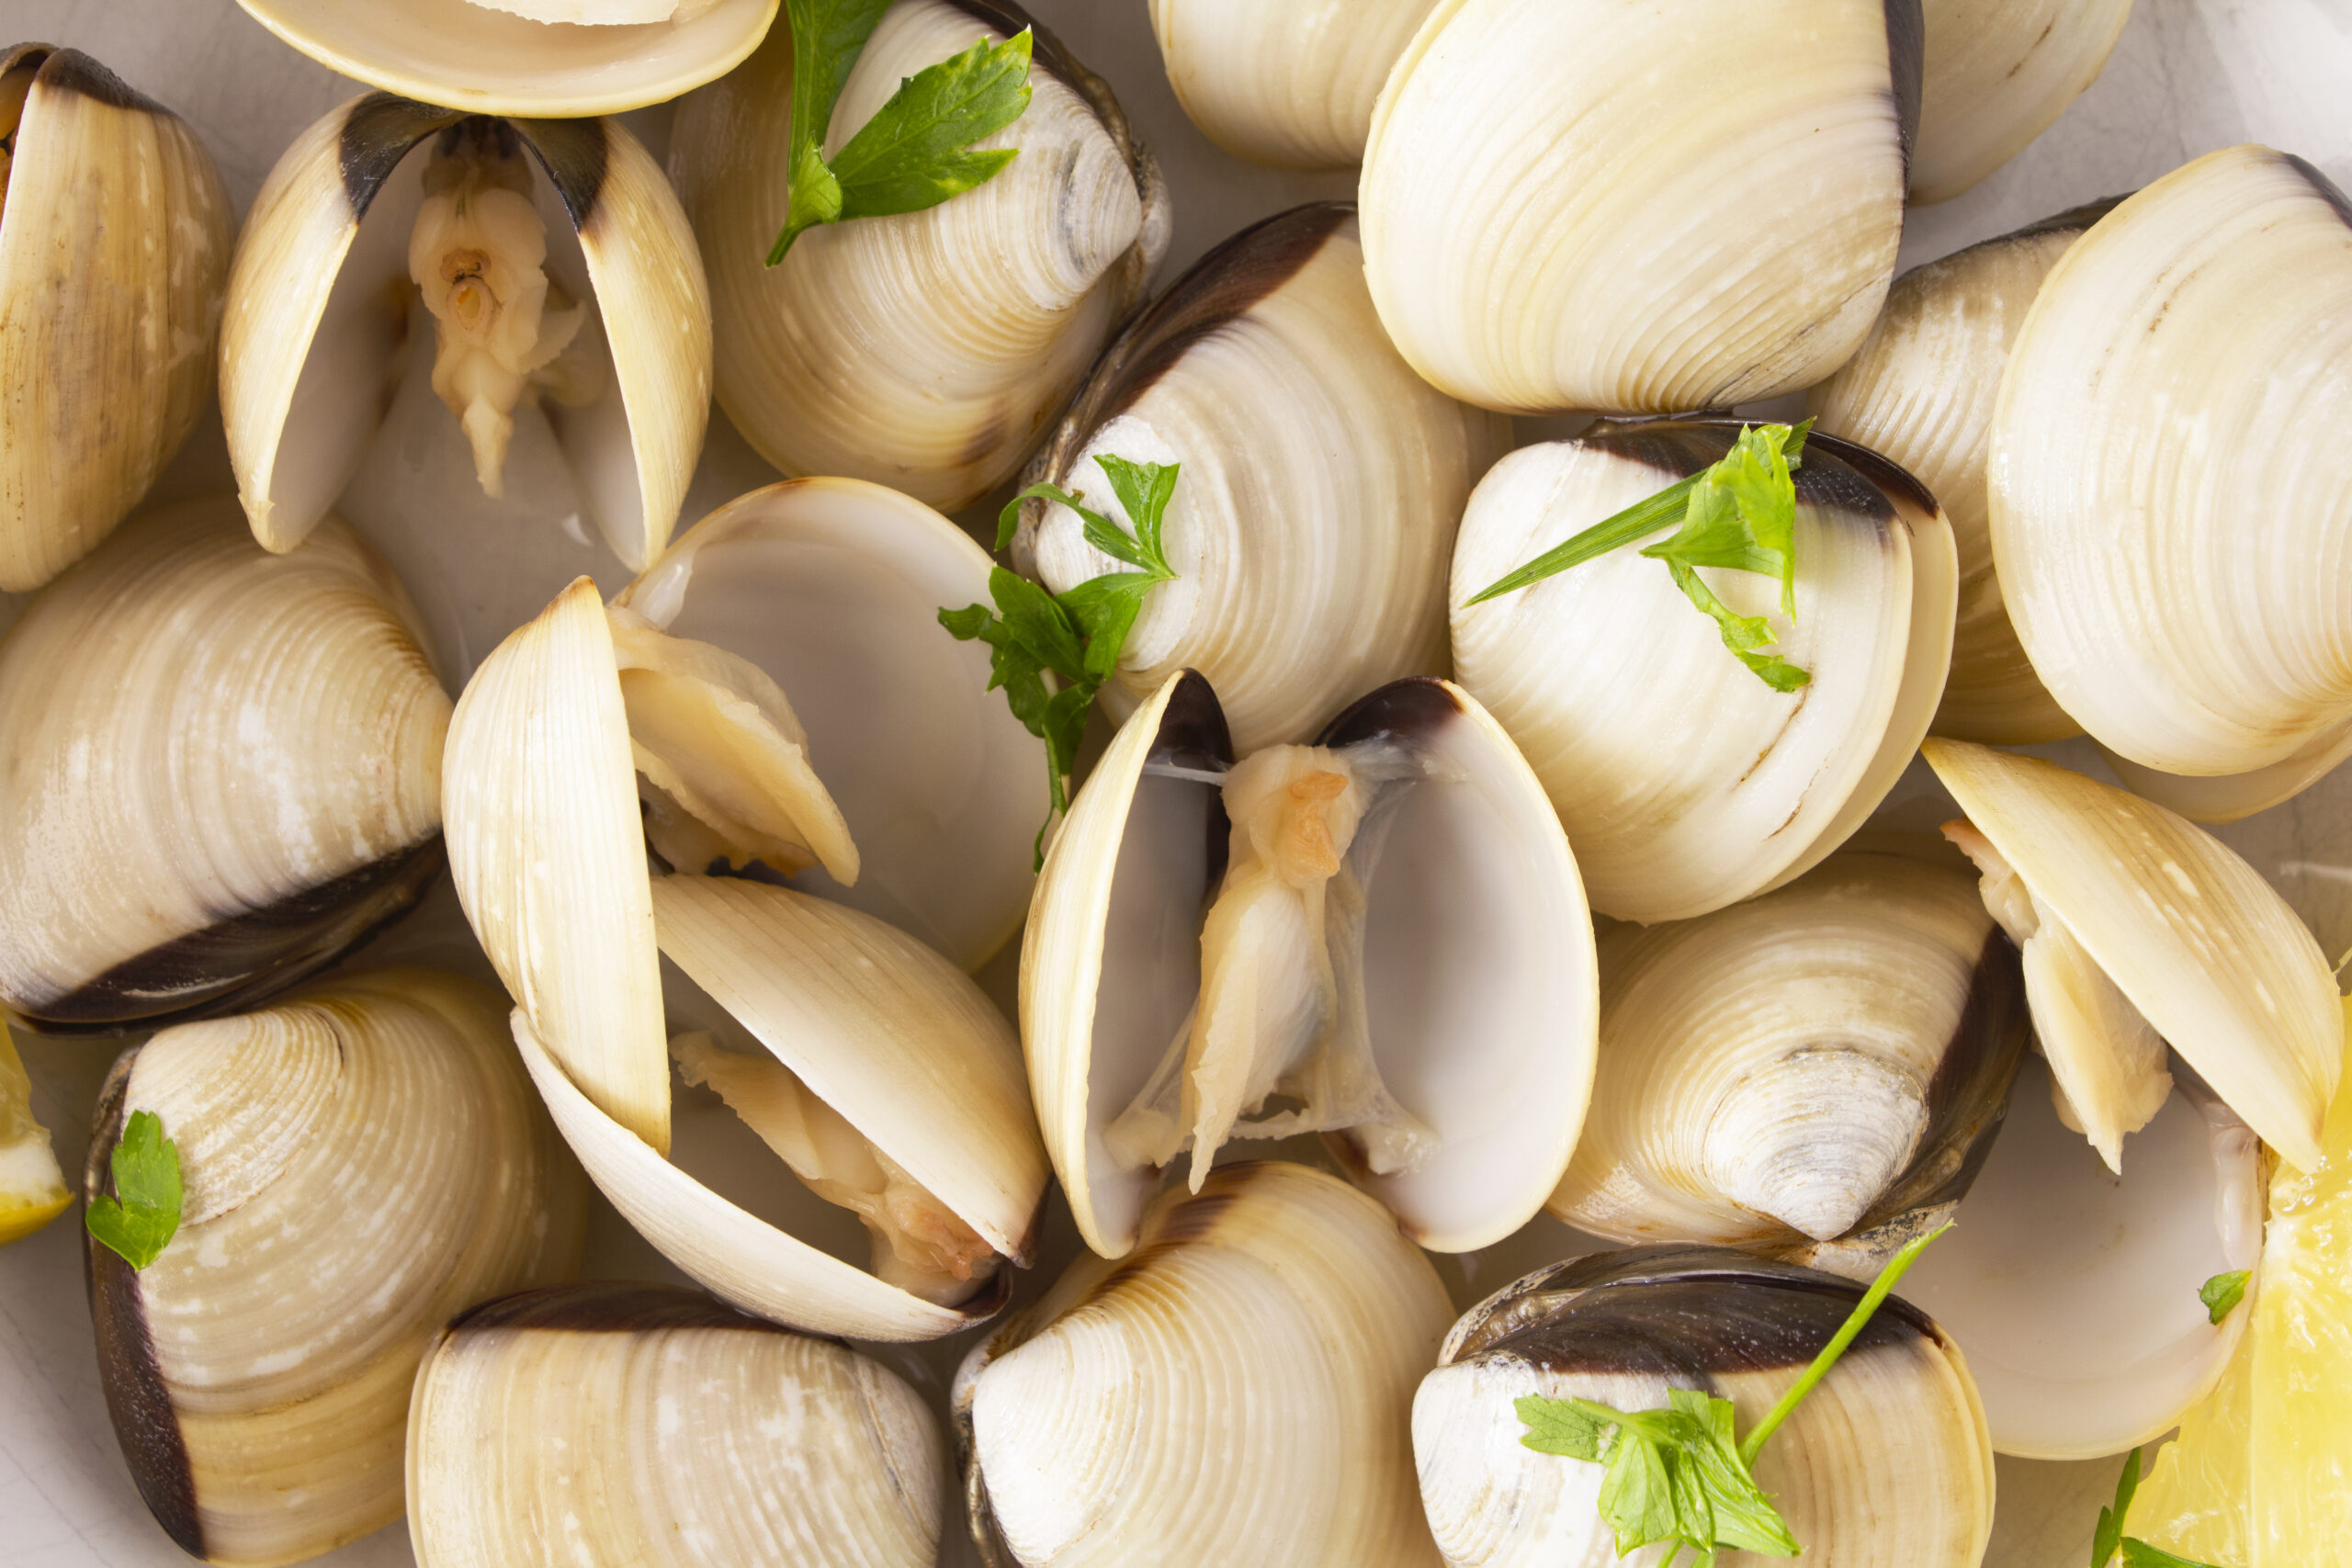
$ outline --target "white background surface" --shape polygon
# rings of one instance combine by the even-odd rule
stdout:
[[[2093,197],[2126,191],[2205,151],[2251,139],[2298,152],[2346,184],[2352,171],[2352,0],[2142,0],[2105,76],[2037,144],[1967,197],[1913,215],[1903,253],[1905,266]],[[78,1213],[0,1253],[0,1563],[9,1568],[91,1568],[185,1562],[146,1514],[117,1454],[98,1389],[81,1280]],[[29,38],[82,48],[188,118],[211,150],[241,211],[282,149],[310,121],[360,88],[281,46],[227,0],[0,0],[0,44]],[[460,508],[434,540],[392,538],[391,514],[432,493],[443,453],[379,452],[363,479],[382,480],[377,507],[345,509],[393,555],[419,600],[441,606],[435,624],[445,668],[458,674],[593,557],[561,544],[562,502]],[[1178,223],[1167,277],[1242,223],[1306,199],[1351,195],[1351,176],[1297,177],[1249,167],[1215,152],[1182,118],[1160,73],[1142,0],[1031,0],[1032,8],[1112,85],[1169,173]],[[2352,784],[2340,774],[2295,802],[2225,832],[2312,919],[2331,954],[2352,944]],[[2085,1560],[2092,1518],[2111,1486],[2115,1464],[2038,1465],[2002,1461],[2000,1509],[1991,1562],[1998,1568],[2070,1568]],[[20,1038],[44,1121],[71,1179],[79,1172],[92,1099],[116,1044]],[[1501,1248],[1443,1267],[1465,1303],[1530,1267],[1573,1250],[1569,1233],[1544,1220]],[[716,416],[709,451],[680,525],[773,475]],[[426,912],[366,956],[429,958],[480,968],[445,886]],[[605,1210],[592,1225],[588,1276],[675,1276]],[[208,422],[158,489],[167,497],[232,490],[216,417]],[[320,1561],[382,1568],[413,1561],[401,1525]],[[955,1342],[923,1351],[883,1354],[936,1393],[963,1348]],[[628,117],[658,154],[666,141],[667,108]],[[1065,1220],[1027,1293],[1048,1277],[1071,1247]],[[944,1562],[971,1561],[951,1516]],[[606,557],[596,575],[608,591],[621,581]]]

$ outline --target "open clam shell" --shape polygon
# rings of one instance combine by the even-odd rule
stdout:
[[[1781,0],[1712,14],[1702,28],[1676,10],[1557,0],[1442,0],[1396,63],[1375,109],[1361,186],[1367,279],[1381,319],[1403,356],[1436,387],[1474,404],[1521,413],[1586,409],[1643,413],[1730,406],[1804,389],[1834,371],[1860,344],[1891,281],[1903,223],[1906,152],[1917,114],[1921,27],[1918,0]],[[1758,169],[1801,198],[1758,205],[1754,182]],[[1738,93],[1693,92],[1700,81],[1738,81]]]
[[[1010,477],[1038,443],[1109,335],[1143,296],[1173,231],[1164,184],[1107,87],[1042,28],[1035,34],[1029,107],[1014,123],[973,145],[1020,150],[1009,166],[981,186],[929,209],[811,229],[776,267],[764,261],[787,213],[793,44],[780,27],[740,69],[684,101],[678,115],[670,164],[709,267],[718,326],[718,400],[754,448],[788,475],[838,474],[883,482],[946,511],[970,503]],[[900,0],[885,14],[843,83],[826,147],[835,154],[907,78],[986,38],[1000,41],[1034,24],[1008,0]]]
[[[1600,937],[1600,1066],[1583,1134],[1550,1209],[1568,1224],[1621,1241],[1696,1242],[1758,1248],[1840,1240],[1960,1198],[1981,1167],[2000,1122],[2028,1031],[2018,953],[1984,908],[1964,859],[1939,843],[1867,835],[1800,879],[1762,897],[1684,922],[1613,928]]]
[[[95,546],[139,501],[204,412],[229,256],[231,208],[213,161],[187,124],[78,51],[27,42],[0,54],[0,592],[35,590]]]
[[[1959,197],[2008,161],[2053,123],[2075,97],[2098,79],[2130,16],[2133,0],[1920,0],[1924,25],[1924,67],[1917,137],[1909,165],[1910,200],[1925,206]]]
[[[2008,352],[2044,279],[2060,256],[2114,204],[2104,202],[2078,208],[1915,269],[1897,279],[1870,338],[1838,374],[1808,394],[1808,407],[1823,429],[1879,451],[1917,477],[1939,500],[1952,525],[1960,565],[1958,607],[1951,673],[1931,727],[1935,733],[1999,745],[2065,739],[2081,729],[2041,684],[2008,618],[1992,556],[1986,473],[1994,413]]]
[[[329,517],[302,549],[275,557],[254,546],[233,502],[226,497],[168,507],[133,520],[47,588],[0,645],[0,1000],[41,1030],[119,1029],[247,1007],[309,974],[413,902],[440,868],[438,777],[450,706],[420,646],[415,612],[392,573],[344,522]]]
[[[358,469],[401,376],[426,373],[407,344],[432,338],[434,387],[469,436],[482,490],[498,496],[514,418],[546,416],[575,472],[590,519],[624,565],[639,570],[668,540],[701,446],[709,403],[710,299],[692,232],[658,165],[616,119],[508,120],[469,116],[379,93],[350,100],[316,122],[279,158],[248,214],[231,274],[221,345],[221,401],[232,464],[255,536],[274,551],[299,544]]]
[[[756,46],[778,14],[778,0],[239,0],[247,13],[287,43],[336,72],[394,94],[472,113],[560,118],[614,114],[667,101],[729,71]]]
[[[504,999],[480,983],[426,970],[392,969],[349,976],[262,1012],[168,1028],[118,1061],[99,1099],[85,1184],[92,1200],[113,1191],[107,1161],[130,1111],[153,1112],[178,1150],[185,1201],[177,1234],[144,1270],[85,1239],[101,1382],[123,1455],[151,1511],[177,1545],[208,1562],[261,1565],[299,1562],[378,1529],[402,1512],[404,1438],[413,1372],[444,1322],[475,1303],[569,1276],[579,1260],[585,1189],[504,1043]]]
[[[944,1492],[944,1449],[935,1418],[905,1381],[849,1348],[745,1317],[700,1293],[660,1285],[601,1283],[537,1290],[473,1309],[440,1333],[419,1371],[409,1426],[409,1525],[420,1568],[554,1568],[581,1559],[702,1566],[786,1562],[814,1568],[931,1568],[938,1554]]]
[[[973,1348],[956,1382],[973,1529],[989,1562],[1035,1568],[1185,1562],[1285,1562],[1314,1568],[1433,1568],[1438,1557],[1414,1498],[1408,1416],[1412,1388],[1434,1353],[1451,1309],[1435,1272],[1376,1204],[1332,1177],[1302,1166],[1268,1161],[1219,1168],[1199,1196],[1166,1192],[1144,1217],[1138,1250],[1124,1263],[1082,1257],[1039,1303]]]
[[[1602,1568],[1619,1558],[1596,1504],[1605,1467],[1522,1448],[1517,1398],[1576,1396],[1629,1411],[1664,1406],[1668,1389],[1693,1389],[1733,1402],[1739,1429],[1760,1420],[1859,1304],[1864,1286],[1809,1269],[1708,1247],[1644,1247],[1583,1257],[1537,1270],[1476,1306],[1456,1324],[1414,1399],[1413,1429],[1422,1500],[1446,1562],[1467,1568]],[[1995,1488],[1993,1454],[1969,1359],[1943,1327],[1902,1297],[1890,1298],[1763,1450],[1755,1472],[1803,1548],[1803,1560],[1820,1568],[1977,1568],[1991,1537]]]
[[[1151,20],[1169,80],[1186,114],[1209,140],[1238,157],[1272,166],[1307,170],[1348,168],[1363,158],[1376,98],[1389,72],[1437,0],[1375,0],[1340,11],[1307,4],[1268,4],[1261,0],[1151,0]]]
[[[1363,699],[1308,748],[1274,748],[1231,768],[1224,722],[1207,681],[1189,671],[1170,679],[1122,729],[1082,790],[1048,856],[1023,949],[1021,1009],[1031,1086],[1048,1148],[1086,1242],[1107,1258],[1129,1252],[1159,1171],[1188,1146],[1194,1187],[1222,1139],[1321,1130],[1357,1181],[1392,1210],[1408,1235],[1438,1250],[1464,1251],[1500,1240],[1533,1215],[1566,1162],[1589,1092],[1596,1001],[1589,920],[1573,858],[1524,763],[1475,700],[1440,681],[1396,682]],[[1232,829],[1226,814],[1247,771],[1295,765]],[[1296,806],[1329,804],[1330,815],[1267,825],[1263,798]],[[1293,904],[1259,863],[1298,870]],[[1296,1115],[1260,1115],[1270,1094],[1300,1100]]]
[[[2352,752],[2352,634],[2339,595],[2352,521],[2331,499],[2352,489],[2352,457],[2334,436],[2352,410],[2352,206],[2308,163],[2266,148],[2245,145],[2206,155],[2151,184],[2099,220],[2052,268],[2012,349],[1993,427],[1990,528],[2003,593],[2021,642],[2052,695],[2112,755],[2131,788],[2210,820],[2238,817],[2291,795]]]
[[[1028,476],[1085,493],[1089,506],[1132,528],[1101,471],[1101,456],[1182,464],[1181,480],[1165,513],[1163,541],[1178,580],[1155,589],[1128,636],[1112,695],[1125,707],[1139,701],[1183,668],[1198,669],[1216,687],[1237,745],[1244,750],[1308,736],[1356,695],[1389,679],[1445,672],[1442,579],[1455,525],[1473,486],[1509,445],[1508,422],[1457,403],[1424,384],[1387,344],[1364,288],[1355,217],[1344,203],[1295,209],[1244,231],[1206,255],[1109,347]],[[1087,544],[1074,512],[1043,501],[1028,502],[1014,557],[1057,592],[1119,566]]]
[[[1958,568],[1951,527],[1928,491],[1884,457],[1834,437],[1814,434],[1795,472],[1795,613],[1777,647],[1812,678],[1798,693],[1776,693],[1725,651],[1714,625],[1691,608],[1662,565],[1630,547],[1498,599],[1471,605],[1471,595],[1577,532],[1721,459],[1737,437],[1738,421],[1696,419],[1603,425],[1577,439],[1523,448],[1498,463],[1470,500],[1452,565],[1453,642],[1457,675],[1516,741],[1558,811],[1598,910],[1641,922],[1693,918],[1794,879],[1844,842],[1892,789],[1927,730],[1943,688],[1954,626]],[[1713,572],[1708,585],[1739,614],[1774,615],[1777,587],[1755,573]]]

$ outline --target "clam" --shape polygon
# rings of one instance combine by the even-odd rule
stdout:
[[[1918,130],[1909,170],[1910,199],[1918,206],[1949,200],[1974,186],[2051,126],[2079,94],[2098,79],[2132,12],[2132,0],[1921,0],[1925,45]]]
[[[1433,1269],[1374,1202],[1329,1176],[1299,1165],[1270,1162],[1221,1167],[1196,1197],[1171,1190],[1150,1206],[1135,1258],[1120,1264],[1082,1257],[1036,1304],[974,1348],[956,1381],[973,1531],[989,1562],[1024,1565],[1282,1562],[1306,1568],[1434,1568],[1438,1558],[1415,1500],[1408,1412],[1413,1386],[1433,1356],[1452,1309]]]
[[[1099,468],[1102,455],[1182,465],[1182,479],[1165,514],[1164,543],[1179,578],[1153,592],[1134,625],[1107,698],[1128,709],[1183,668],[1196,668],[1217,688],[1236,745],[1244,750],[1309,736],[1350,700],[1386,680],[1446,671],[1442,579],[1455,525],[1474,484],[1510,444],[1508,422],[1456,403],[1425,385],[1387,344],[1365,290],[1356,219],[1346,205],[1297,208],[1243,231],[1204,257],[1113,344],[1028,476],[1078,491],[1123,527],[1133,528]],[[1013,553],[1057,592],[1119,566],[1085,542],[1080,519],[1066,506],[1029,502]]]
[[[1984,908],[1964,859],[1936,840],[1867,834],[1796,881],[1761,897],[1683,922],[1612,928],[1600,937],[1600,1064],[1583,1134],[1549,1208],[1570,1225],[1623,1242],[1675,1241],[1766,1248],[1837,1242],[1959,1199],[1981,1166],[2001,1119],[2028,1030],[2018,954]]]
[[[857,910],[772,884],[786,873],[819,863],[842,885],[857,881],[858,855],[776,683],[738,655],[666,633],[636,610],[605,608],[583,578],[492,652],[469,686],[453,718],[444,789],[454,882],[471,926],[516,999],[514,1035],[559,1127],[621,1213],[686,1272],[737,1306],[798,1327],[882,1339],[935,1338],[999,1308],[1010,1283],[1001,1260],[1026,1261],[1046,1174],[1011,1029],[965,973],[910,935]],[[825,1202],[788,1216],[742,1208],[700,1179],[713,1142],[748,1130]],[[687,1085],[711,1089],[732,1114],[695,1117],[695,1134],[671,1155],[673,1055]],[[711,847],[739,875],[649,874],[648,835],[662,856]],[[875,1271],[843,1260],[838,1209],[852,1213],[870,1237]],[[777,1186],[771,1162],[751,1203],[770,1203]]]
[[[1280,167],[1313,170],[1349,168],[1362,160],[1376,97],[1388,73],[1436,4],[1436,0],[1377,0],[1344,9],[1279,0],[1152,0],[1151,19],[1170,85],[1189,118],[1215,144],[1239,158]]]
[[[1367,278],[1382,321],[1405,359],[1438,388],[1470,403],[1522,413],[1589,409],[1657,413],[1766,400],[1822,380],[1859,347],[1891,281],[1904,220],[1906,152],[1917,115],[1921,28],[1918,0],[1780,0],[1711,12],[1702,26],[1675,7],[1627,6],[1606,0],[1453,0],[1431,16],[1395,66],[1374,111],[1360,189]],[[1758,200],[1759,178],[1784,196]]]
[[[1565,1166],[1589,1094],[1595,1005],[1590,924],[1573,858],[1524,762],[1475,700],[1441,681],[1400,681],[1363,698],[1309,746],[1275,745],[1233,763],[1224,721],[1207,681],[1191,671],[1173,676],[1123,728],[1080,792],[1047,858],[1022,953],[1021,1010],[1031,1088],[1054,1164],[1087,1244],[1107,1258],[1133,1250],[1160,1169],[1184,1162],[1194,1191],[1224,1141],[1321,1132],[1352,1179],[1391,1209],[1407,1235],[1436,1250],[1464,1251],[1498,1242],[1533,1216]]]
[[[1665,1405],[1668,1389],[1693,1389],[1732,1402],[1741,1430],[1759,1421],[1842,1325],[1864,1287],[1825,1273],[1715,1248],[1653,1247],[1578,1258],[1537,1270],[1476,1305],[1455,1325],[1413,1401],[1413,1438],[1423,1504],[1445,1562],[1460,1568],[1600,1568],[1618,1557],[1596,1503],[1605,1467],[1522,1448],[1517,1398],[1575,1396],[1629,1411]],[[1763,1451],[1754,1472],[1815,1568],[1977,1568],[1991,1539],[1995,1490],[1993,1455],[1970,1364],[1953,1337],[1917,1307],[1891,1296]]]
[[[247,1007],[316,969],[413,902],[440,868],[438,773],[450,706],[418,641],[415,613],[398,580],[346,524],[328,517],[301,549],[274,557],[254,545],[234,502],[223,496],[153,512],[127,524],[34,600],[0,650],[0,1000],[40,1029],[69,1032],[142,1026]]]
[[[789,475],[839,474],[882,482],[946,511],[970,503],[1012,475],[1043,436],[1111,333],[1141,299],[1169,244],[1172,223],[1158,167],[1136,141],[1107,85],[1069,56],[1049,31],[1036,29],[1029,107],[1014,123],[974,146],[1018,148],[1020,155],[986,184],[927,210],[844,223],[803,234],[781,265],[764,264],[787,209],[793,42],[780,27],[740,69],[684,102],[674,132],[670,164],[710,270],[718,331],[718,403],[761,455]],[[1004,0],[901,0],[889,7],[848,73],[832,115],[826,150],[836,153],[909,76],[985,39],[1000,41],[1034,24]]]
[[[308,128],[273,168],[246,220],[230,276],[221,345],[221,403],[238,488],[256,537],[273,551],[289,549],[309,533],[358,468],[402,376],[426,376],[470,446],[481,491],[499,498],[517,421],[546,422],[572,468],[592,523],[624,565],[639,570],[668,540],[703,441],[710,376],[710,301],[692,233],[656,163],[616,119],[506,119],[468,116],[379,93],[350,100]]]
[[[402,1513],[402,1459],[413,1375],[445,1320],[476,1303],[569,1276],[581,1248],[584,1189],[503,1042],[504,999],[482,984],[434,971],[390,969],[350,976],[260,1012],[172,1027],[122,1055],[99,1096],[85,1184],[92,1201],[112,1191],[107,1162],[130,1112],[151,1112],[177,1148],[184,1195],[177,1233],[144,1269],[85,1242],[101,1381],[122,1453],[152,1513],[182,1549],[209,1562],[255,1565],[296,1562],[380,1528]]]
[[[744,1317],[702,1293],[662,1285],[599,1283],[542,1289],[476,1307],[442,1330],[419,1369],[409,1429],[409,1525],[420,1568],[553,1568],[583,1561],[700,1565],[788,1562],[812,1568],[931,1568],[937,1559],[944,1487],[943,1446],[935,1417],[904,1380],[849,1348]]]
[[[40,1229],[73,1204],[48,1132],[31,1112],[31,1084],[5,1022],[0,1021],[0,1246],[17,1240]]]
[[[127,85],[96,61],[76,51],[28,42],[0,51],[0,592],[35,590],[97,544],[139,501],[205,412],[229,253],[231,206],[211,157],[180,118]]]
[[[1992,546],[2009,615],[2043,685],[2113,758],[2126,786],[2203,820],[2229,820],[2290,796],[2352,750],[2352,620],[2343,613],[2343,563],[2352,548],[2352,517],[2333,500],[2352,488],[2352,456],[2334,435],[2352,403],[2352,206],[2308,163],[2263,147],[2243,146],[2206,155],[2151,184],[2098,221],[2053,267],[2012,348],[1993,426],[1990,483]]]
[[[1824,429],[1879,451],[1919,478],[1940,502],[1952,526],[1960,561],[1960,590],[1951,674],[1931,727],[1935,733],[1999,745],[2064,739],[2081,730],[2041,686],[2011,626],[1996,574],[1989,530],[1986,469],[1994,412],[2008,352],[2043,280],[2061,255],[2114,204],[2107,202],[2079,208],[1915,269],[1897,280],[1865,344],[1835,377],[1810,393],[1807,406]]]
[[[1483,604],[1470,597],[1539,552],[1724,457],[1741,427],[1726,420],[1602,424],[1577,439],[1523,448],[1498,463],[1470,499],[1452,565],[1453,644],[1457,677],[1509,732],[1541,781],[1572,841],[1596,909],[1642,922],[1693,918],[1789,882],[1818,863],[1858,828],[1892,789],[1926,731],[1944,684],[1955,618],[1957,568],[1952,529],[1932,498],[1908,474],[1865,448],[1815,434],[1796,471],[1794,606],[1778,647],[1812,678],[1799,692],[1775,692],[1726,652],[1713,623],[1694,611],[1659,564],[1626,548]],[[1739,615],[1773,615],[1777,586],[1756,573],[1709,571],[1709,586]]]
[[[757,45],[777,15],[778,0],[239,0],[248,14],[287,43],[334,71],[390,92],[473,113],[558,118],[613,114],[664,102],[728,72]]]

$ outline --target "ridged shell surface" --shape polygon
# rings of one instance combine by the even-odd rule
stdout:
[[[2132,0],[1920,0],[1926,33],[1918,137],[1910,165],[1910,200],[1923,206],[1951,199],[1975,186],[2038,137],[2098,77],[2132,12]]]
[[[1169,80],[1188,117],[1213,141],[1236,156],[1281,168],[1344,169],[1362,160],[1376,97],[1390,71],[1436,0],[1373,0],[1373,4],[1336,5],[1320,0],[1269,4],[1261,0],[1152,0],[1151,19]]]

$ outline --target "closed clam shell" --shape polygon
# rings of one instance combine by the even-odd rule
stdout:
[[[1107,87],[1042,28],[1035,32],[1028,107],[1014,123],[972,145],[1019,150],[1010,165],[978,187],[925,210],[844,222],[803,232],[780,265],[764,265],[789,207],[792,40],[782,27],[740,69],[684,102],[669,162],[710,270],[718,335],[718,403],[760,454],[790,476],[838,474],[888,484],[944,511],[964,507],[1012,476],[1043,436],[1109,335],[1142,298],[1172,232],[1165,186]],[[987,39],[1000,41],[1035,25],[1018,6],[1000,0],[899,0],[886,12],[842,85],[824,146],[834,156],[907,78]]]
[[[1920,0],[1924,25],[1924,67],[1917,136],[1909,168],[1910,200],[1918,206],[1942,202],[1967,191],[2021,151],[2056,120],[2075,98],[2098,79],[2132,10],[2132,0]]]
[[[1434,1354],[1451,1309],[1434,1271],[1374,1201],[1332,1177],[1302,1166],[1264,1161],[1220,1168],[1197,1197],[1171,1190],[1150,1206],[1135,1255],[1120,1263],[1083,1258],[1035,1305],[973,1348],[956,1382],[975,1532],[994,1562],[1045,1568],[1169,1562],[1255,1562],[1381,1567],[1434,1564],[1438,1557],[1414,1500],[1408,1414],[1413,1385]]]
[[[1436,0],[1381,0],[1340,9],[1317,5],[1252,0],[1152,0],[1151,20],[1170,85],[1194,126],[1225,151],[1250,161],[1283,168],[1338,169],[1354,165],[1363,156],[1375,100],[1389,72]]]
[[[588,1551],[598,1560],[721,1567],[752,1562],[788,1562],[814,1568],[930,1568],[939,1554],[944,1476],[942,1434],[920,1395],[899,1377],[846,1347],[744,1316],[700,1293],[662,1284],[595,1283],[542,1289],[489,1303],[459,1316],[435,1339],[419,1371],[409,1427],[409,1530],[422,1568],[555,1568]]]
[[[48,588],[0,643],[0,780],[12,809],[0,816],[0,998],[35,1026],[61,1031],[119,1028],[247,1007],[308,974],[412,903],[440,868],[438,773],[450,706],[419,643],[415,612],[392,572],[345,524],[330,516],[300,551],[274,557],[253,544],[233,501],[222,497],[165,508],[133,520]]]
[[[1805,388],[1836,369],[1860,343],[1891,280],[1903,222],[1906,152],[1917,115],[1921,24],[1918,0],[1781,0],[1712,13],[1702,27],[1676,9],[1594,0],[1442,0],[1396,65],[1374,112],[1361,187],[1367,278],[1382,321],[1406,359],[1435,386],[1470,403],[1521,413],[1588,409],[1642,413],[1729,406]],[[1758,171],[1803,198],[1758,206]],[[1738,83],[1738,92],[1693,91],[1699,82]]]
[[[135,505],[184,440],[208,404],[230,244],[230,203],[210,155],[183,120],[77,51],[28,42],[0,51],[0,122],[9,151],[0,158],[0,592],[35,590],[95,546]]]
[[[177,1233],[142,1271],[92,1240],[85,1244],[101,1382],[124,1458],[156,1521],[186,1551],[212,1562],[262,1565],[300,1562],[379,1529],[402,1513],[404,1438],[413,1373],[445,1320],[476,1303],[570,1276],[580,1250],[585,1190],[503,1040],[504,998],[481,983],[433,971],[397,968],[351,976],[260,1012],[172,1027],[122,1056],[100,1094],[85,1184],[91,1200],[114,1192],[107,1159],[130,1112],[153,1112],[178,1150],[184,1200]]]

